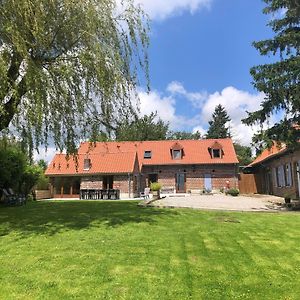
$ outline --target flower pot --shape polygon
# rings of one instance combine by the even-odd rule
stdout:
[[[156,191],[152,191],[153,199],[153,200],[160,199],[160,190]]]

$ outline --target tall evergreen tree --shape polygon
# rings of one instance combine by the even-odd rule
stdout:
[[[268,120],[271,115],[279,111],[285,112],[285,117],[272,127],[256,136],[256,140],[263,140],[267,141],[274,140],[283,141],[288,144],[292,144],[299,140],[300,134],[299,128],[300,122],[300,4],[299,0],[263,0],[267,5],[263,12],[266,14],[270,14],[274,17],[268,24],[276,35],[272,38],[254,43],[254,47],[259,51],[261,55],[275,55],[280,58],[277,62],[256,66],[251,69],[251,75],[253,76],[255,88],[265,94],[265,99],[261,104],[261,108],[257,111],[249,113],[247,118],[241,121],[248,125],[252,125],[257,123],[261,124]]]
[[[231,137],[229,129],[226,125],[227,122],[231,121],[231,120],[226,111],[224,107],[220,104],[215,107],[215,110],[212,116],[212,120],[209,121],[209,128],[206,135],[206,138],[224,138]]]

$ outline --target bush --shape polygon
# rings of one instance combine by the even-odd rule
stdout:
[[[232,196],[236,196],[239,195],[239,190],[234,188],[232,188],[228,190],[227,193],[228,194]]]
[[[48,190],[49,188],[49,178],[45,177],[46,176],[42,173],[39,178],[36,185],[36,189],[39,190]]]
[[[154,182],[150,184],[150,187],[151,191],[158,191],[162,188],[162,184],[157,182]]]

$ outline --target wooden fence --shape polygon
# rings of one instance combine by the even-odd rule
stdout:
[[[258,176],[255,174],[248,174],[240,173],[239,176],[239,189],[241,194],[250,194],[257,193],[259,192],[260,182],[259,176]]]
[[[44,199],[48,199],[52,197],[51,196],[50,190],[35,190],[36,200]]]

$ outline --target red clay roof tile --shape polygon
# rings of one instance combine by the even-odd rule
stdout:
[[[96,143],[85,142],[81,143],[78,150],[79,164],[76,172],[76,165],[69,160],[69,166],[67,169],[67,163],[64,154],[56,155],[46,171],[46,175],[72,174],[111,173],[132,173],[134,168],[135,154],[136,152],[140,170],[143,165],[162,165],[185,164],[237,164],[238,162],[231,138],[226,139],[181,140],[179,141],[174,140],[152,141],[120,142],[94,142]],[[221,158],[212,158],[209,150],[216,142],[223,147],[223,154]],[[181,159],[172,159],[171,150],[176,143],[182,147],[184,155]],[[89,171],[83,171],[83,161],[87,154],[91,160],[92,166]],[[151,158],[144,158],[144,151],[151,151]],[[57,168],[60,162],[60,169]],[[53,169],[53,162],[55,166]]]
[[[287,148],[285,144],[279,144],[275,142],[273,142],[273,144],[271,148],[268,148],[264,150],[263,151],[253,162],[248,165],[248,167],[250,167],[263,162],[267,160],[284,152]]]

